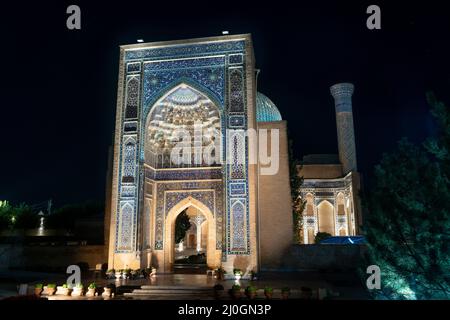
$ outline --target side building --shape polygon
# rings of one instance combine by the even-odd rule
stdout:
[[[357,170],[356,150],[352,109],[352,95],[355,87],[349,83],[334,84],[330,89],[331,93],[335,101],[338,145],[338,155],[308,155],[303,157],[302,164],[299,168],[299,175],[305,179],[301,189],[301,196],[306,202],[303,214],[303,243],[308,244],[314,243],[315,237],[318,232],[324,232],[336,236],[350,236],[359,234],[362,223],[362,214],[359,194],[361,188],[360,175]]]

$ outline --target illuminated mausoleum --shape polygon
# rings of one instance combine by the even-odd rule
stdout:
[[[175,221],[182,211],[188,214],[192,227],[187,233],[184,245],[205,254],[208,267],[215,268],[222,266],[227,271],[239,268],[245,272],[282,268],[284,255],[293,241],[293,220],[290,188],[286,122],[273,102],[257,90],[254,52],[250,35],[230,35],[210,38],[126,45],[120,47],[120,59],[111,194],[106,216],[106,225],[109,236],[108,267],[117,269],[155,267],[162,272],[172,272],[177,251],[184,250],[175,243]],[[314,170],[327,171],[328,167],[319,163],[313,168],[306,164],[302,169],[307,175],[302,193],[307,201],[303,231],[305,243],[310,243],[315,233],[324,230],[333,234],[348,235],[357,233],[356,217],[358,208],[355,204],[356,168],[332,167],[333,174],[314,176]],[[344,125],[353,137],[353,123],[348,123],[348,116]],[[351,114],[351,103],[344,112]],[[323,202],[331,205],[323,210]]]

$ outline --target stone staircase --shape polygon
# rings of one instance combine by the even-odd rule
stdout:
[[[203,300],[214,299],[214,292],[212,287],[200,286],[169,286],[143,285],[138,289],[134,289],[130,292],[126,292],[122,295],[126,298],[148,300]]]

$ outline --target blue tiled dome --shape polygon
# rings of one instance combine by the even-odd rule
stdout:
[[[281,115],[279,111],[275,105],[268,97],[263,94],[259,92],[257,92],[256,101],[256,114],[257,122],[266,122],[281,121],[282,119]]]

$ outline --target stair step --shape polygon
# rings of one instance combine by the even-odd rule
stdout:
[[[183,292],[167,291],[163,291],[157,292],[159,291],[155,291],[151,292],[137,292],[125,293],[123,294],[128,296],[137,295],[143,296],[147,295],[211,295],[214,293],[198,292]]]
[[[198,286],[169,286],[143,285],[140,287],[140,290],[181,290],[179,291],[186,290],[199,290],[212,291],[213,289],[212,287]],[[135,290],[139,290],[139,289],[135,289]]]
[[[168,285],[164,286],[150,285],[143,285],[139,288],[135,288],[130,292],[125,292],[123,296],[129,297],[142,298],[149,297],[157,298],[168,297],[172,298],[177,297],[181,297],[184,299],[199,297],[207,298],[213,296],[214,291],[212,287],[198,286],[180,286]]]

